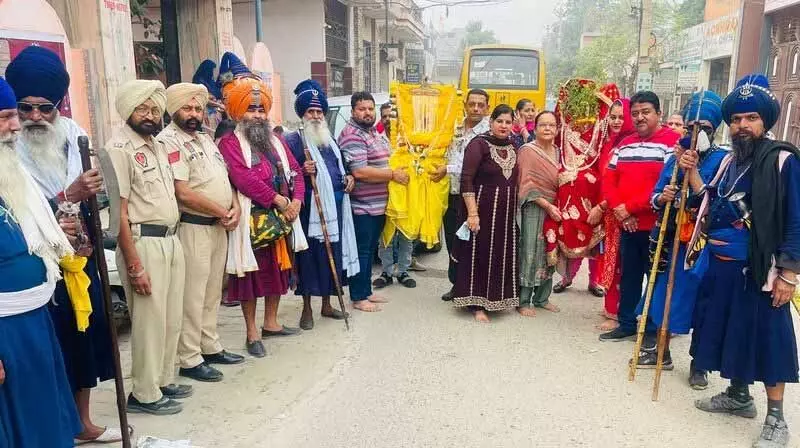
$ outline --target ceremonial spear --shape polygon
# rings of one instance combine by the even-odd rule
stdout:
[[[96,195],[91,195],[88,200],[89,212],[91,222],[86,224],[93,236],[93,254],[98,269],[102,290],[106,319],[108,323],[114,369],[117,407],[121,431],[123,448],[131,448],[131,444],[129,428],[127,417],[124,383],[121,367],[116,328],[113,317],[110,285],[107,265],[104,252],[102,227]],[[78,140],[83,172],[92,169],[88,136],[79,136]],[[104,172],[104,176],[111,176],[111,173]],[[113,218],[110,222],[117,222]]]
[[[333,254],[333,250],[330,239],[321,199],[319,193],[317,184],[316,173],[309,176],[310,177],[314,200],[317,207],[325,246],[331,272],[334,282],[340,307],[344,317],[346,329],[349,330],[349,324],[348,315],[346,311],[343,296],[343,292],[338,272]],[[307,144],[303,125],[301,124],[298,130],[302,143],[306,160],[313,160],[313,158]],[[344,241],[340,236],[340,241]]]
[[[657,354],[657,359],[652,396],[652,401],[657,401],[659,393],[661,375],[663,370],[663,359],[667,341],[669,328],[671,301],[674,289],[675,275],[680,245],[679,229],[677,227],[673,241],[669,274],[666,292],[662,322],[658,333]],[[689,178],[689,173],[685,172],[683,178],[680,193],[677,220],[677,226],[680,226],[684,221],[686,213],[686,203],[688,200]],[[699,133],[701,129],[700,122],[700,112],[705,94],[704,88],[700,94],[700,98],[692,128],[690,151],[696,151]],[[676,157],[675,162],[676,169],[679,164],[679,160]]]

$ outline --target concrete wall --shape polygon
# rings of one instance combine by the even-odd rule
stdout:
[[[264,42],[270,50],[275,70],[281,77],[281,92],[283,99],[283,117],[293,117],[293,91],[297,83],[311,76],[311,62],[325,61],[324,6],[320,0],[269,0],[263,3],[263,20]],[[235,35],[239,38],[249,59],[252,55],[256,39],[254,8],[252,4],[233,3],[233,27]]]

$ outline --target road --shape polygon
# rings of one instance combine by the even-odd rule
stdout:
[[[266,341],[268,357],[259,360],[250,358],[242,366],[222,366],[226,378],[220,383],[192,383],[196,390],[181,414],[169,417],[130,415],[138,437],[147,434],[173,440],[188,439],[197,447],[633,447],[747,447],[758,434],[765,410],[764,388],[752,387],[760,415],[754,420],[702,413],[693,407],[694,399],[723,390],[727,383],[715,375],[707,392],[692,391],[688,386],[688,337],[674,338],[672,351],[676,369],[663,375],[660,402],[650,401],[653,371],[640,371],[635,382],[628,382],[626,363],[632,352],[632,342],[599,343],[595,326],[602,300],[587,294],[584,274],[569,291],[551,299],[563,309],[558,315],[542,311],[534,318],[524,318],[513,312],[494,315],[491,325],[475,324],[471,317],[438,299],[447,287],[444,253],[422,259],[431,269],[416,276],[420,285],[411,291],[396,284],[384,291],[391,300],[379,314],[354,313],[351,332],[345,332],[342,322],[318,319],[316,328],[297,337]],[[244,332],[238,308],[222,308],[219,326],[225,347],[243,353]],[[96,423],[115,424],[113,382],[105,382],[95,396]],[[800,429],[800,390],[790,385],[784,407],[790,428]],[[294,298],[285,300],[279,314],[286,324],[296,325],[302,303]],[[124,336],[121,347],[125,373],[129,371],[129,344]],[[792,446],[800,446],[797,432]]]

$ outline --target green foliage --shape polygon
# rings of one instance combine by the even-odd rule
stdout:
[[[460,52],[462,52],[468,47],[476,45],[489,44],[497,43],[498,41],[493,30],[484,29],[483,23],[479,20],[469,21],[465,28],[467,34],[460,43]]]
[[[565,89],[566,97],[563,103],[563,113],[571,120],[579,120],[597,116],[599,107],[597,96],[595,94],[596,84],[584,85],[574,79],[565,85]]]
[[[150,42],[134,42],[134,49],[135,53],[137,74],[143,77],[150,78],[157,78],[160,74],[164,72],[164,51],[163,44]],[[143,35],[145,39],[150,39],[151,37],[160,41],[163,40],[163,28],[160,20],[156,21],[152,20],[147,14],[147,8],[148,0],[130,0],[130,8],[132,19],[132,23],[141,25],[144,28]]]

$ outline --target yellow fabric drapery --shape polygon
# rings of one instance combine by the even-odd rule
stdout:
[[[86,257],[77,256],[73,254],[63,257],[59,263],[62,269],[64,281],[75,315],[78,331],[85,332],[89,325],[89,317],[92,312],[92,306],[88,290],[91,283],[89,276],[83,271],[88,261]]]
[[[382,234],[383,244],[388,246],[397,230],[410,240],[419,240],[430,247],[438,243],[442,219],[447,207],[450,186],[448,176],[438,182],[433,182],[430,177],[439,167],[447,164],[446,153],[453,136],[459,108],[455,86],[446,85],[432,85],[402,84],[393,82],[389,89],[397,107],[397,117],[392,124],[392,154],[389,161],[391,170],[404,168],[409,175],[409,184],[405,186],[394,182],[389,183],[389,197],[386,210],[386,223]]]
[[[292,265],[288,250],[287,237],[282,237],[275,241],[275,250],[278,264],[281,271],[287,271],[291,269]]]

